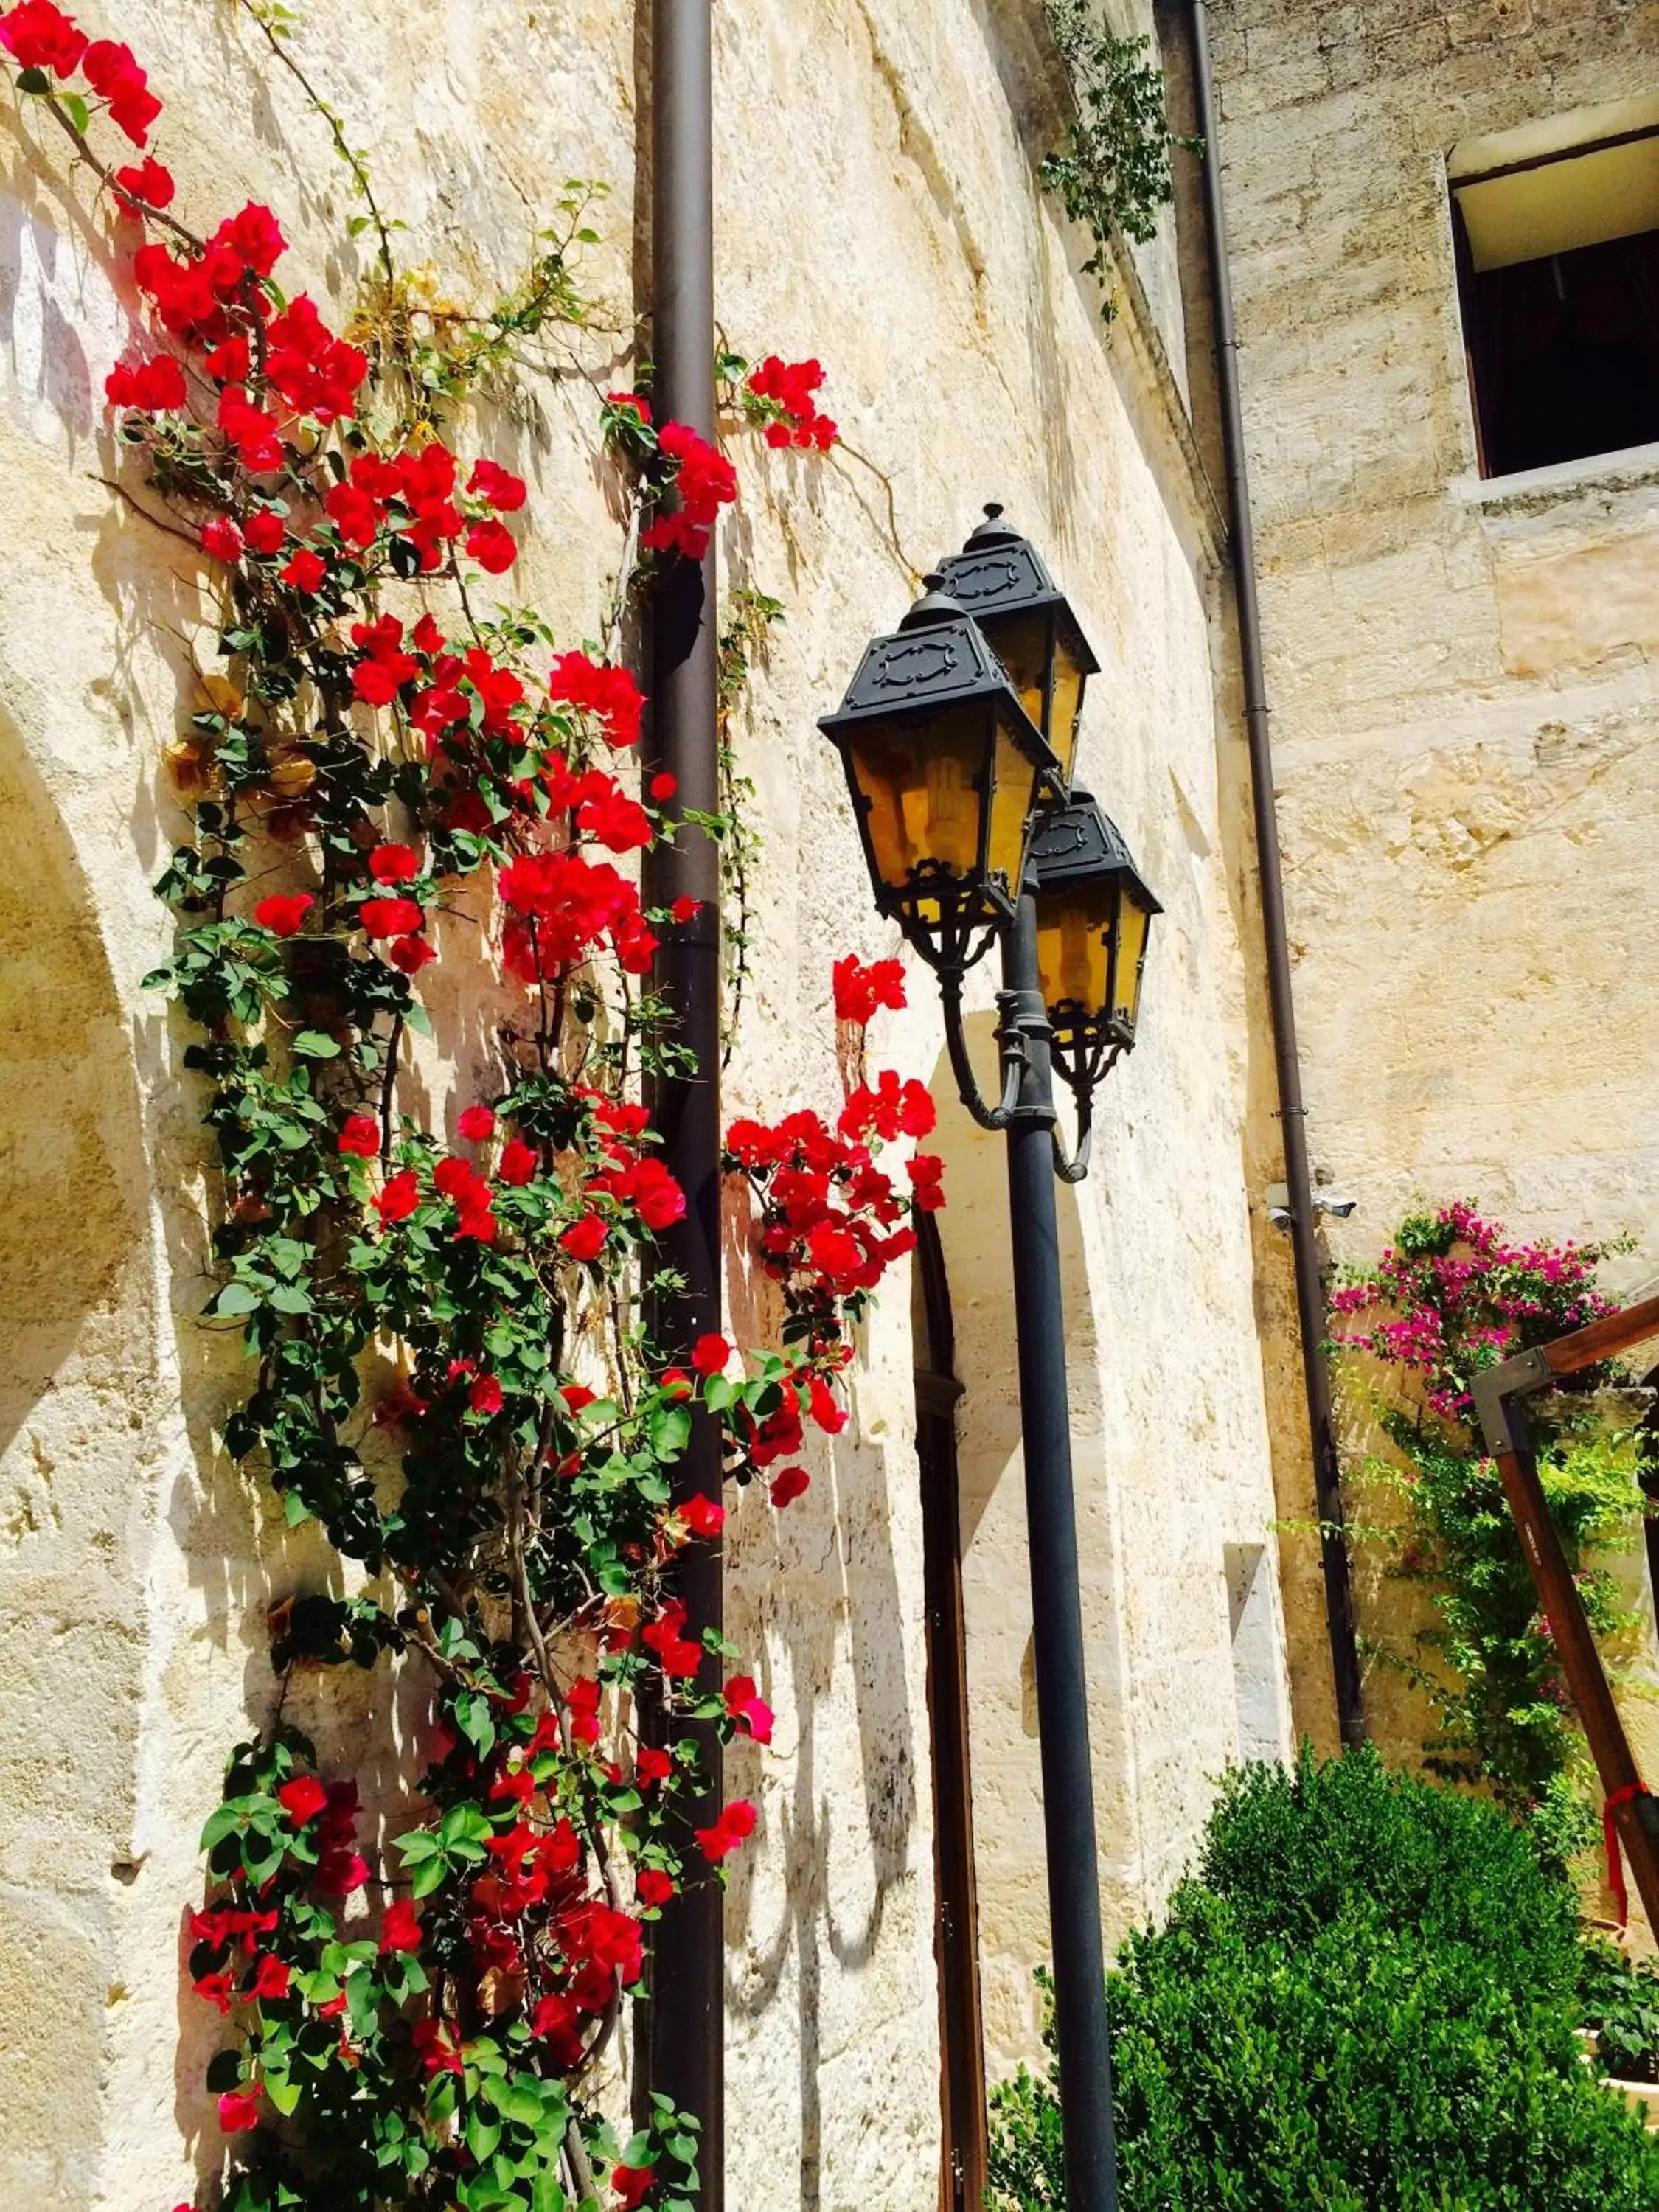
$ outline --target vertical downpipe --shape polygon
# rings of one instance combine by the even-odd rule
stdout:
[[[686,1217],[661,1239],[664,1261],[684,1279],[684,1291],[658,1301],[651,1318],[659,1346],[681,1361],[698,1335],[720,1328],[720,889],[717,848],[702,830],[687,825],[647,858],[646,902],[665,908],[682,896],[698,902],[694,921],[667,927],[655,969],[657,988],[675,1012],[675,1041],[695,1054],[696,1073],[654,1082],[650,1097],[666,1164],[687,1194]],[[653,0],[652,74],[653,401],[659,420],[679,420],[711,441],[714,436],[711,0]],[[724,1888],[710,1877],[665,1909],[654,1942],[647,2081],[702,2124],[700,2212],[724,2212]],[[679,558],[655,587],[651,611],[649,770],[672,772],[679,787],[672,808],[718,811],[715,554],[712,540],[701,565]],[[678,1579],[693,1633],[723,1626],[722,1559],[719,1543],[697,1543]],[[676,1497],[721,1497],[721,1453],[718,1422],[697,1410],[689,1451],[677,1470]],[[708,1825],[722,1800],[722,1751],[711,1725],[696,1728],[709,1783],[709,1801],[696,1808],[696,1825]],[[706,1659],[698,1687],[718,1692],[720,1661]]]
[[[1203,139],[1203,179],[1231,520],[1231,542],[1239,626],[1257,854],[1285,1164],[1289,1194],[1297,1309],[1337,1715],[1344,1746],[1363,1742],[1366,1734],[1330,1380],[1323,1351],[1327,1323],[1312,1194],[1287,933],[1249,490],[1207,24],[1208,0],[1190,0],[1197,131]]]

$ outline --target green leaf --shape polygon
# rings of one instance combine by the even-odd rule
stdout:
[[[31,67],[21,72],[17,80],[18,89],[28,94],[40,94],[48,93],[51,88],[50,79],[44,69]]]
[[[290,2117],[299,2106],[302,2094],[301,2086],[284,2075],[266,2072],[263,2077],[263,2087],[277,2112],[284,2117]]]
[[[649,1439],[653,1452],[659,1460],[672,1461],[682,1455],[690,1442],[691,1429],[690,1414],[684,1406],[664,1402],[653,1408],[649,1421]]]
[[[258,1294],[250,1286],[239,1281],[231,1281],[222,1287],[210,1310],[215,1316],[225,1317],[244,1316],[258,1310],[262,1302]]]
[[[90,112],[88,102],[81,94],[67,92],[64,96],[64,106],[78,131],[84,135],[89,126]]]
[[[311,1030],[302,1030],[292,1040],[291,1048],[295,1054],[306,1058],[323,1060],[331,1060],[339,1055],[342,1048],[335,1040],[321,1032]]]

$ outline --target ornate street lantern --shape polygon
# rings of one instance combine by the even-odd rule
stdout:
[[[1100,665],[1066,597],[1060,592],[1040,555],[1023,535],[1001,520],[1002,507],[994,503],[985,507],[985,520],[970,534],[962,552],[940,563],[945,589],[973,616],[1059,762],[1061,780],[1069,783],[1087,679]]]
[[[945,971],[969,964],[1010,919],[1025,871],[1034,816],[1041,792],[1058,778],[1058,763],[975,622],[932,579],[896,631],[872,641],[840,708],[818,724],[841,753],[879,911],[898,921],[907,939],[929,963]]]
[[[1035,894],[1039,982],[1052,1030],[1052,1052],[1056,1068],[1079,1096],[1093,1090],[1120,1056],[1133,1046],[1152,918],[1164,909],[1143,881],[1120,834],[1088,792],[1074,785],[1071,806],[1045,818],[1032,844],[1030,881]]]

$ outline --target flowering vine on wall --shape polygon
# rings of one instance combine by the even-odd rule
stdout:
[[[723,1337],[659,1346],[643,1322],[656,1237],[684,1211],[635,1091],[641,1073],[684,1063],[648,976],[659,939],[694,915],[642,906],[635,860],[684,824],[672,778],[630,774],[645,701],[612,648],[562,647],[532,609],[485,603],[516,564],[527,486],[489,455],[462,456],[456,418],[473,380],[502,364],[500,335],[570,307],[559,247],[491,317],[416,329],[362,164],[325,107],[380,245],[368,305],[344,336],[274,276],[287,244],[270,210],[250,204],[204,234],[187,226],[150,139],[162,106],[126,46],[88,39],[51,0],[23,0],[0,17],[15,88],[94,175],[154,336],[107,382],[134,503],[199,549],[220,662],[169,757],[193,820],[157,886],[179,921],[173,957],[149,980],[181,1008],[217,1152],[211,1318],[243,1332],[252,1379],[222,1424],[226,1452],[349,1564],[349,1594],[272,1593],[276,1716],[236,1747],[204,1836],[210,1889],[190,1922],[189,1977],[228,2026],[207,2079],[228,2145],[222,2202],[234,2212],[411,2206],[494,2212],[688,2211],[696,2189],[696,2120],[659,2100],[648,2126],[620,2142],[596,2108],[594,2075],[641,1980],[653,1919],[688,1884],[716,1881],[760,1816],[741,1798],[696,1828],[684,1809],[701,1789],[689,1718],[764,1745],[773,1721],[754,1681],[673,1594],[676,1561],[720,1534],[722,1508],[672,1508],[670,1479],[697,1396],[721,1416],[731,1474],[784,1509],[806,1488],[806,1431],[839,1431],[852,1324],[912,1238],[908,1214],[941,1204],[939,1162],[912,1156],[903,1189],[879,1156],[933,1127],[926,1090],[848,1057],[845,1109],[732,1126],[726,1164],[750,1190],[759,1261],[781,1291],[781,1343],[742,1358]],[[321,1772],[312,1744],[281,1717],[294,1669],[403,1658],[428,1671],[425,1765],[388,1856],[370,1858],[354,1778]],[[631,485],[612,618],[662,565],[700,556],[738,483],[726,453],[629,390],[604,400],[599,434]],[[470,987],[514,994],[491,1076],[456,1068],[452,1133],[412,1110],[410,1037],[434,1037],[422,979],[465,933],[441,925],[469,882],[492,894],[485,940],[466,952]],[[830,449],[819,365],[722,357],[736,420],[776,445]],[[834,981],[844,1044],[903,992],[897,963],[841,963]],[[659,1741],[638,1737],[642,1695],[665,1716]],[[274,46],[293,19],[249,5]]]

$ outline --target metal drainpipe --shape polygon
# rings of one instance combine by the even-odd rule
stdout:
[[[1366,1734],[1329,1376],[1323,1352],[1326,1316],[1302,1092],[1273,769],[1270,726],[1260,619],[1253,525],[1237,368],[1238,343],[1234,319],[1207,23],[1208,0],[1191,0],[1190,15],[1197,128],[1203,140],[1203,179],[1231,520],[1231,539],[1246,704],[1255,823],[1285,1173],[1289,1193],[1298,1319],[1317,1507],[1322,1526],[1322,1559],[1337,1713],[1342,1741],[1348,1747],[1363,1742]]]
[[[665,1261],[684,1279],[684,1290],[655,1300],[650,1322],[658,1346],[683,1362],[696,1336],[720,1328],[720,890],[718,848],[702,830],[688,825],[647,858],[646,902],[665,908],[684,896],[698,902],[694,921],[666,928],[655,969],[656,987],[677,1015],[675,1040],[695,1054],[695,1075],[654,1082],[649,1097],[666,1164],[687,1194],[686,1216],[661,1238]],[[711,0],[654,0],[652,51],[653,395],[659,420],[677,419],[712,441],[714,434]],[[665,1908],[654,1942],[646,2073],[650,2085],[701,2122],[699,2212],[724,2212],[724,1889],[711,1877]],[[677,806],[714,814],[719,808],[715,559],[713,540],[701,565],[679,558],[655,587],[651,611],[649,768],[678,778]],[[700,1542],[677,1578],[693,1633],[723,1626],[721,1547]],[[675,1497],[721,1498],[721,1449],[718,1422],[698,1409],[689,1451],[676,1470]],[[710,1787],[695,1809],[695,1825],[709,1825],[723,1800],[721,1747],[710,1723],[677,1725],[675,1734],[696,1735]],[[696,1686],[718,1696],[721,1662],[708,1657]]]

